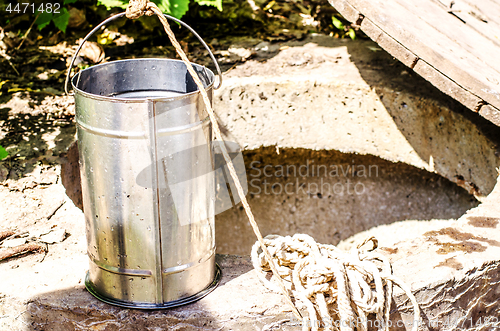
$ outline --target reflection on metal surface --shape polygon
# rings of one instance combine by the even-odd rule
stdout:
[[[197,88],[182,61],[162,59],[135,59],[106,63],[83,70],[72,81],[75,92],[83,199],[89,255],[91,259],[86,285],[92,294],[103,301],[120,306],[140,308],[166,308],[194,301],[205,295],[217,285],[220,274],[215,265],[215,241],[214,234],[215,196],[213,139],[208,115],[198,96]],[[211,97],[214,73],[194,64]]]
[[[196,264],[200,264],[205,262],[212,258],[215,253],[215,250],[208,255],[204,258],[201,259],[197,261],[193,261],[187,264],[182,265],[180,266],[176,266],[165,269],[162,271],[164,275],[177,273],[192,267],[196,265]]]
[[[164,136],[178,134],[186,133],[201,129],[203,125],[206,125],[210,123],[210,121],[209,117],[207,117],[202,121],[204,122],[199,122],[188,125],[182,127],[171,129],[160,129],[157,131],[157,135],[160,136]]]
[[[88,254],[92,262],[94,263],[100,268],[106,271],[113,273],[126,275],[137,276],[151,276],[152,274],[151,270],[128,269],[126,269],[107,265],[95,259],[89,254]]]
[[[154,304],[155,303],[134,302],[120,301],[112,298],[106,297],[100,294],[95,290],[94,286],[90,280],[88,272],[85,281],[85,285],[87,289],[93,296],[102,301],[109,304],[126,308],[153,309],[159,309],[172,308],[192,303],[199,300],[207,295],[215,289],[219,284],[222,278],[222,273],[220,267],[216,264],[216,272],[213,281],[206,288],[192,296],[164,303]]]
[[[95,128],[88,125],[77,120],[76,123],[80,128],[84,130],[94,134],[99,135],[106,137],[115,138],[138,139],[143,139],[147,137],[146,133],[144,132],[129,132],[110,130]]]

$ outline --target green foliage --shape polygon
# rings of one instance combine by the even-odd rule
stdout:
[[[52,19],[52,20],[57,28],[62,31],[65,32],[69,21],[70,15],[67,9],[65,8],[63,8],[60,14],[56,14]]]
[[[63,32],[66,32],[66,29],[69,22],[70,15],[66,7],[56,7],[59,3],[55,3],[49,7],[48,5],[43,3],[36,9],[37,19],[35,23],[40,31],[41,30],[52,22],[53,22],[56,27]],[[78,0],[64,0],[63,5],[71,4],[76,2]]]
[[[107,9],[110,9],[114,7],[118,7],[124,9],[127,7],[128,3],[128,1],[116,0],[98,0],[98,4],[106,6]]]
[[[197,3],[201,5],[211,6],[215,7],[220,11],[222,11],[223,10],[222,5],[222,0],[196,0]]]
[[[336,29],[341,30],[343,31],[344,29],[344,25],[339,19],[334,16],[332,16],[332,22]]]
[[[6,158],[9,154],[5,149],[6,148],[3,148],[0,144],[0,160],[2,160]]]
[[[349,36],[352,40],[356,39],[356,32],[353,28],[352,29],[348,23],[347,27],[338,17],[332,16],[332,23],[334,27],[338,30],[339,30],[341,36],[344,37]]]
[[[356,34],[355,31],[351,28],[347,31],[347,35],[353,40],[357,39],[356,38]]]
[[[66,32],[66,29],[69,22],[70,15],[66,5],[74,3],[78,0],[65,0],[61,3],[57,2],[50,3],[46,2],[37,3],[33,5],[37,16],[35,23],[38,29],[42,30],[51,23],[56,27],[63,32]],[[169,14],[177,18],[180,18],[185,15],[189,8],[190,0],[152,0],[164,13]],[[120,8],[125,9],[130,1],[128,0],[97,0],[97,5],[104,5],[107,9],[116,8]],[[213,6],[222,12],[222,0],[194,0],[197,4],[208,6]],[[6,7],[1,5],[6,1],[0,0],[0,7]]]
[[[171,0],[169,1],[160,1],[162,2],[169,3],[169,7],[164,6],[164,8],[162,8],[158,7],[164,12],[170,11],[169,12],[169,14],[177,18],[181,18],[188,11],[189,7],[189,0]]]
[[[53,15],[52,13],[44,12],[40,12],[36,15],[38,15],[38,17],[35,23],[37,26],[39,30],[41,30],[51,22]]]
[[[181,18],[188,11],[189,7],[190,0],[152,0],[158,7],[161,11],[165,13],[173,16],[177,18]],[[108,9],[115,7],[126,8],[128,4],[129,0],[98,0],[98,4],[104,5]],[[216,7],[220,11],[222,11],[222,0],[193,0],[201,5],[204,5]]]

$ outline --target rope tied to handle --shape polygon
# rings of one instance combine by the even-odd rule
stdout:
[[[303,320],[303,329],[316,331],[321,327],[326,331],[336,330],[347,331],[368,331],[368,315],[375,314],[380,330],[389,330],[393,284],[397,285],[405,292],[413,306],[414,320],[411,324],[413,331],[417,331],[420,313],[418,304],[410,289],[392,274],[392,268],[387,258],[375,251],[378,244],[374,237],[369,238],[350,251],[343,251],[335,246],[316,243],[310,236],[296,233],[293,237],[287,236],[270,235],[265,237],[264,241],[278,267],[279,276],[285,280],[287,288],[305,308],[308,314]],[[259,252],[260,245],[257,241],[251,252],[252,263],[264,285],[271,290],[277,290],[273,282],[266,277],[270,268],[268,262],[263,253]],[[361,249],[369,242],[373,242],[373,249]]]
[[[150,1],[146,0],[130,0],[128,5],[126,9],[126,17],[130,19],[136,19],[144,15],[151,16],[155,14],[155,12],[151,9],[153,5],[157,6],[156,5]]]

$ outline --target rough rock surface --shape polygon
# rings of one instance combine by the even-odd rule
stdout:
[[[215,291],[198,302],[181,308],[159,311],[141,311],[114,307],[96,300],[84,288],[82,282],[87,266],[83,225],[83,214],[69,200],[50,218],[59,226],[64,227],[72,234],[61,243],[50,246],[48,255],[42,260],[42,255],[31,255],[20,260],[12,259],[0,264],[2,274],[0,308],[0,330],[163,330],[269,330],[272,324],[284,330],[300,330],[281,295],[268,291],[258,280],[247,257],[228,256],[218,255],[218,261],[223,271],[223,281]],[[472,210],[458,220],[437,220],[426,222],[402,222],[382,226],[357,235],[341,244],[344,249],[370,235],[376,235],[380,243],[380,251],[391,259],[395,274],[410,286],[422,308],[423,330],[493,330],[500,325],[497,319],[500,313],[498,297],[500,242],[500,183],[482,205]],[[406,323],[408,331],[412,316],[412,312],[404,295],[396,290],[395,300],[397,305],[391,316],[394,323]],[[406,330],[402,327],[395,330]]]
[[[338,246],[344,249],[348,249],[362,238],[373,235],[377,237],[392,263],[395,274],[410,285],[424,313],[422,317],[428,326],[426,330],[494,330],[500,327],[500,303],[497,298],[500,292],[500,177],[494,190],[481,205],[469,211],[458,220],[435,220],[427,222],[402,222],[382,226],[357,234]]]
[[[383,160],[377,157],[330,151],[317,151],[282,148],[278,156],[275,146],[244,152],[249,188],[248,199],[261,230],[265,234],[293,235],[295,233],[307,233],[313,235],[319,243],[335,244],[357,233],[382,224],[387,224],[403,220],[418,220],[458,218],[471,208],[476,206],[478,202],[464,190],[446,179],[439,176],[403,163],[395,163]],[[239,205],[216,216],[216,240],[219,253],[226,254],[248,255],[255,239],[242,206]],[[279,173],[283,169],[284,174]]]
[[[495,167],[500,166],[498,135],[498,128],[476,114],[472,114],[460,104],[438,91],[426,81],[414,74],[371,41],[360,41],[352,42],[316,35],[301,42],[287,43],[280,52],[265,62],[249,61],[226,73],[223,87],[216,93],[215,108],[230,137],[247,149],[255,149],[264,146],[276,146],[280,148],[305,148],[315,150],[334,150],[374,155],[393,162],[402,162],[436,173],[466,188],[469,192],[479,195],[487,195],[493,188],[496,177]]]
[[[264,233],[292,234],[297,232],[316,233],[318,241],[334,244],[356,233],[374,226],[409,219],[417,220],[458,218],[475,204],[457,191],[446,190],[452,182],[479,196],[490,193],[496,178],[495,168],[500,166],[499,141],[500,129],[444,95],[384,52],[374,42],[338,40],[316,35],[301,42],[288,43],[265,62],[247,61],[227,73],[222,88],[216,93],[215,108],[227,133],[227,138],[238,142],[245,150],[251,204]],[[219,248],[223,253],[247,254],[253,242],[244,210],[236,208],[217,216]],[[279,165],[310,170],[304,175],[280,175]],[[347,170],[345,175],[330,175],[332,165]],[[320,165],[328,167],[328,175],[317,173]],[[260,49],[273,53],[273,45],[261,45]],[[366,178],[358,172],[363,166],[367,170]],[[380,171],[368,173],[373,165]]]

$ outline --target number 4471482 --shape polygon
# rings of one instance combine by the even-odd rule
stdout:
[[[34,3],[17,3],[15,6],[11,3],[9,3],[5,10],[10,13],[16,12],[14,13],[52,13],[56,14],[60,13],[61,4],[57,3],[43,3],[36,7]]]

